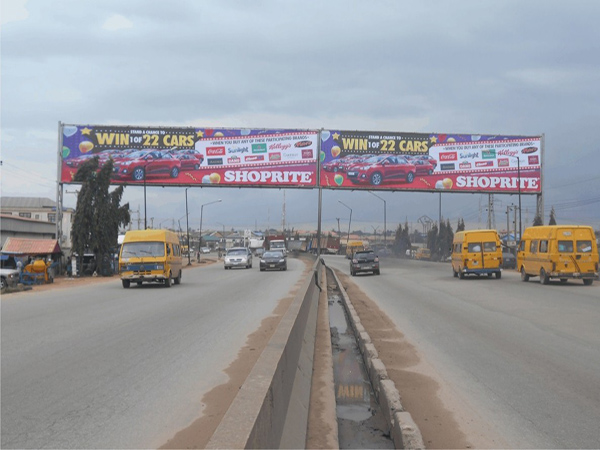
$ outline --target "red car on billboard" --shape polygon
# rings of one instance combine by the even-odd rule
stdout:
[[[417,175],[429,175],[433,174],[435,167],[429,160],[423,159],[417,158],[419,159],[414,159],[409,162],[414,165],[416,170],[415,173]]]
[[[185,153],[174,153],[171,155],[175,158],[180,160],[181,164],[181,170],[198,170],[203,160],[203,156],[199,154]]]
[[[346,167],[356,161],[360,156],[352,154],[346,155],[337,159],[332,160],[326,163],[324,163],[322,167],[324,171],[333,172],[344,171]]]
[[[169,176],[172,178],[177,178],[181,170],[181,161],[167,153],[156,150],[142,150],[128,154],[121,158],[117,158],[114,164],[113,177],[122,180],[130,179],[136,181],[141,181],[149,177],[162,177]]]
[[[369,158],[359,163],[352,165],[347,171],[347,176],[350,181],[355,184],[370,184],[376,186],[386,182],[406,181],[411,184],[414,180],[416,169],[415,165],[407,161],[405,158],[394,155],[386,154],[381,154]]]

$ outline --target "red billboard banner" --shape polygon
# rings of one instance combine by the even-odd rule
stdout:
[[[114,163],[113,184],[186,185],[252,186],[263,187],[316,187],[318,131],[312,130],[170,128],[76,125],[62,125],[61,182],[71,183],[78,168],[86,161],[97,156],[102,165],[111,157]]]
[[[369,132],[359,131],[327,130],[322,132],[320,178],[320,186],[336,189],[344,189],[435,191],[501,193],[541,193],[541,137],[423,133]]]

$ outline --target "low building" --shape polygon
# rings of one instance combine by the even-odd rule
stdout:
[[[56,237],[56,229],[57,211],[56,202],[48,198],[38,197],[4,197],[0,197],[0,213],[2,217],[1,236],[1,245],[10,236],[26,238],[59,239],[59,243],[65,255],[69,255],[72,247],[71,238],[72,221],[75,209],[63,207],[62,216],[62,236]]]

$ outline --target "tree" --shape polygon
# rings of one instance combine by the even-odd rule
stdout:
[[[105,260],[117,243],[119,226],[130,222],[129,203],[119,207],[124,190],[124,186],[120,186],[112,192],[109,192],[111,177],[113,170],[113,160],[111,159],[99,169],[99,158],[95,157],[83,164],[76,173],[73,180],[82,184],[77,200],[76,210],[74,216],[71,236],[73,251],[78,254],[81,263],[84,253],[89,252],[94,253],[97,263]]]
[[[465,229],[465,224],[463,219],[461,218],[459,218],[457,226],[456,232],[464,231]]]
[[[396,230],[393,249],[396,254],[400,256],[405,257],[406,255],[406,251],[411,248],[411,244],[409,232],[409,227],[407,222],[404,228],[400,223]]]
[[[555,211],[554,207],[552,207],[550,212],[550,216],[548,225],[555,225],[557,224],[555,215]]]
[[[539,214],[536,214],[536,215],[533,222],[533,226],[542,226],[543,224],[543,220]]]

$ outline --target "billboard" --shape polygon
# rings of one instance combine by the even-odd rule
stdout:
[[[114,184],[197,185],[276,187],[316,187],[317,164],[318,130],[240,129],[178,128],[92,125],[61,125],[62,150],[60,155],[61,183],[71,183],[76,172],[85,161],[97,156],[101,164],[112,158],[114,162],[113,180]]]
[[[540,136],[513,136],[425,133],[410,133],[328,130],[321,132],[320,185],[327,188],[340,189],[396,190],[505,193],[541,193],[541,166],[542,140]]]

